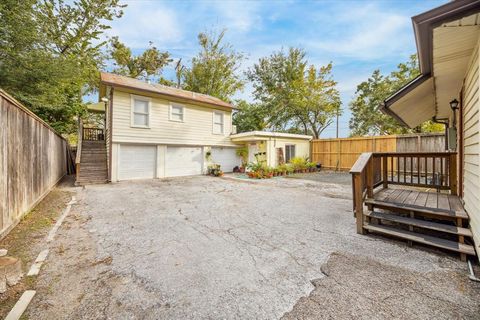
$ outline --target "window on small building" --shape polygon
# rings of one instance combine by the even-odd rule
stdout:
[[[213,111],[213,133],[216,134],[224,134],[224,113],[222,112]]]
[[[173,121],[183,122],[184,120],[184,111],[185,107],[183,105],[175,104],[171,104],[170,109],[170,120]]]
[[[143,127],[148,128],[150,123],[149,122],[150,104],[150,100],[147,98],[136,97],[132,97],[132,126],[139,127]]]
[[[286,145],[285,148],[285,161],[288,163],[291,159],[295,157],[295,145]]]

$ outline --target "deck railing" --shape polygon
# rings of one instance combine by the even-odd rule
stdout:
[[[363,153],[358,159],[350,171],[352,175],[353,206],[354,214],[357,219],[357,232],[363,234],[363,203],[366,197],[373,198],[373,189],[381,185],[385,188],[390,184],[419,187],[433,188],[437,190],[449,190],[452,195],[457,195],[457,179],[456,152],[414,152],[412,153]]]
[[[88,141],[101,141],[105,140],[104,130],[101,128],[88,128],[84,127],[83,130],[83,140]]]

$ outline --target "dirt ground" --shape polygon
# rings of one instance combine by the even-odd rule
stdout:
[[[415,246],[411,248],[401,242],[374,236],[357,236],[348,195],[351,190],[349,185],[296,179],[274,179],[254,184],[208,177],[185,178],[129,182],[108,185],[90,186],[77,191],[78,204],[74,205],[52,245],[49,257],[34,285],[38,292],[26,312],[30,319],[276,319],[383,319],[387,318],[424,319],[478,318],[480,310],[480,284],[468,281],[466,265],[455,256]]]
[[[66,177],[62,182],[39,203],[31,212],[27,213],[21,221],[5,238],[0,241],[0,248],[4,248],[8,250],[8,255],[21,259],[23,271],[26,273],[37,256],[39,252],[43,249],[44,239],[70,200],[73,193],[69,190],[73,183],[72,177]],[[36,285],[35,278],[24,277],[21,282],[15,286],[10,288],[6,293],[0,295],[0,319],[4,318],[24,291],[30,289],[34,289]]]

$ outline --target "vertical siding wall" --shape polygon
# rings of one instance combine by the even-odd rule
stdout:
[[[321,163],[323,168],[343,170],[349,170],[353,165],[361,154],[365,152],[438,152],[445,151],[445,137],[443,133],[430,133],[428,134],[377,136],[348,138],[330,139],[321,139],[313,140],[311,145],[312,161]]]
[[[0,89],[0,240],[18,223],[22,216],[34,207],[66,173],[67,168],[66,151],[67,145],[66,141],[35,115],[3,91]]]
[[[479,52],[478,45],[473,55],[465,78],[463,95],[462,99],[463,103],[463,153],[464,157],[463,162],[463,199],[465,204],[465,208],[469,215],[470,219],[470,223],[477,249],[479,251],[480,241],[480,146],[480,121],[479,80]]]

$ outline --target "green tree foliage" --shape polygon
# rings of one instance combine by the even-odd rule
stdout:
[[[383,101],[398,90],[404,85],[419,75],[418,61],[416,55],[412,55],[408,62],[399,64],[396,70],[386,76],[381,74],[379,70],[375,70],[371,76],[365,81],[358,85],[354,99],[350,103],[350,108],[352,112],[352,117],[349,124],[352,136],[375,135],[400,134],[415,132],[437,132],[443,130],[444,126],[440,124],[428,121],[416,128],[410,129],[403,126],[390,116],[386,115],[379,110],[379,108]]]
[[[232,98],[238,91],[243,89],[244,83],[239,72],[239,68],[244,58],[242,54],[235,51],[231,45],[223,41],[226,30],[223,30],[219,33],[199,33],[198,40],[202,50],[192,59],[190,68],[186,68],[182,70],[183,88],[192,91],[213,96],[223,100],[230,102]]]
[[[235,103],[237,110],[233,116],[233,124],[236,125],[238,133],[252,131],[259,131],[263,130],[267,128],[266,118],[267,116],[264,108],[257,104],[252,104],[247,102],[243,100],[240,100]]]
[[[336,87],[337,83],[332,79],[332,64],[318,68],[308,65],[305,51],[297,48],[290,48],[287,53],[283,51],[276,52],[268,57],[260,59],[246,75],[253,84],[255,98],[266,114],[267,127],[274,130],[310,134],[317,138],[327,126],[331,124],[333,117],[341,111],[341,103],[338,89]]]
[[[83,110],[82,96],[90,90],[98,79],[98,69],[102,66],[103,56],[101,50],[105,43],[101,39],[102,33],[109,28],[105,23],[121,16],[123,7],[118,0],[82,0],[66,3],[61,0],[27,0],[23,1],[5,0],[0,3],[0,86],[49,123],[59,132],[67,133],[76,131],[74,117]]]
[[[133,56],[131,49],[121,42],[119,41],[118,37],[113,37],[110,42],[111,48],[110,53],[116,67],[113,72],[118,74],[141,79],[149,80],[150,77],[160,75],[164,67],[173,61],[168,52],[162,52],[152,45],[152,42],[149,43],[150,47],[141,54],[137,56]]]

